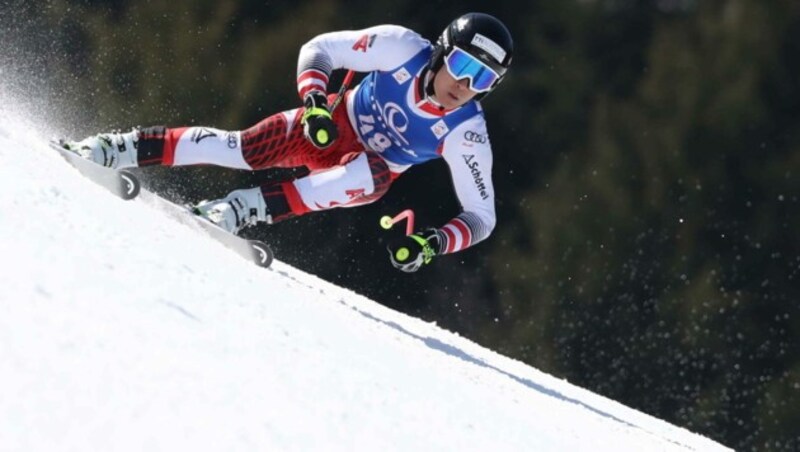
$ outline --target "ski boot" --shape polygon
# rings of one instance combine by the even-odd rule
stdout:
[[[235,235],[243,228],[252,225],[260,221],[271,223],[272,219],[260,188],[256,187],[251,189],[245,189],[233,191],[226,197],[221,199],[201,202],[192,208],[192,212],[225,230]]]
[[[62,142],[64,148],[100,165],[114,169],[120,169],[138,166],[137,157],[137,150],[139,135],[139,131],[135,129],[130,132],[124,133],[114,132],[95,135],[78,142]]]

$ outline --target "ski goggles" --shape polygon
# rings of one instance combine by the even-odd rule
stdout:
[[[500,75],[484,63],[472,55],[458,47],[453,47],[453,50],[445,57],[445,66],[450,74],[457,80],[467,78],[470,83],[470,89],[476,92],[481,93],[490,91],[495,83],[500,77]]]

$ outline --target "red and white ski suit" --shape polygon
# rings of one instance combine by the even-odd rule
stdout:
[[[420,63],[431,51],[431,44],[416,33],[400,26],[382,25],[362,30],[333,32],[317,36],[302,47],[298,59],[297,81],[300,97],[314,89],[327,91],[328,78],[334,69],[346,69],[369,73],[356,88],[347,92],[343,104],[331,114],[340,136],[329,148],[320,151],[305,139],[301,122],[303,107],[277,113],[242,131],[225,131],[208,127],[151,127],[141,131],[138,148],[138,165],[158,164],[172,166],[207,164],[250,170],[307,166],[312,174],[287,182],[262,186],[262,191],[274,221],[336,207],[351,207],[373,202],[386,193],[393,180],[413,165],[435,158],[443,158],[448,165],[462,212],[440,228],[441,254],[451,253],[469,247],[488,237],[496,223],[492,177],[492,153],[482,109],[475,100],[453,111],[444,111],[429,101],[422,87],[429,72]]]

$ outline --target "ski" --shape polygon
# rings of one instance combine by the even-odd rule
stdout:
[[[157,208],[171,217],[184,224],[202,229],[208,236],[217,241],[246,259],[263,268],[269,268],[274,259],[274,254],[270,246],[259,240],[248,239],[232,234],[207,220],[193,213],[189,207],[176,204],[158,195],[147,190],[141,190],[140,198],[149,204]]]
[[[126,170],[116,170],[104,167],[86,159],[66,149],[60,140],[53,140],[49,142],[49,146],[60,154],[68,163],[79,171],[82,175],[108,190],[119,197],[125,200],[131,200],[137,197],[140,192],[141,188],[140,182],[134,174]]]
[[[243,257],[261,267],[268,268],[274,259],[274,254],[270,246],[261,241],[246,239],[235,235],[196,215],[187,207],[178,205],[142,188],[139,180],[132,172],[125,170],[116,170],[104,167],[86,159],[66,149],[60,141],[53,140],[49,142],[49,146],[56,151],[72,166],[89,179],[125,200],[130,200],[140,196],[150,204],[159,207],[161,211],[165,212],[182,223],[196,226],[205,231],[206,235],[219,242]]]

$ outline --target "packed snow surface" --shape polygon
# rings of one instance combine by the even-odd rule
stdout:
[[[0,451],[231,451],[305,450],[646,451],[729,450],[717,443],[594,394],[491,351],[435,325],[405,315],[277,261],[269,271],[254,266],[197,231],[172,219],[142,198],[126,203],[81,176],[45,144],[48,133],[7,107],[0,114],[0,255],[4,259],[0,300]]]

